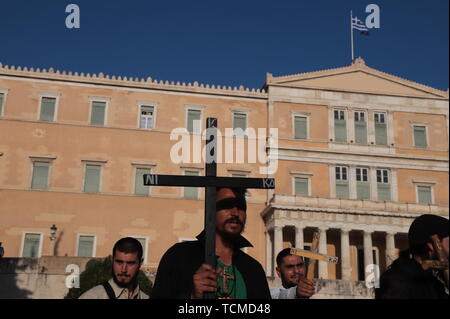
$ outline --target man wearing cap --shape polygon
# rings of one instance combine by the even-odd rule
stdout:
[[[431,238],[434,235],[438,235],[447,259],[449,255],[449,223],[448,219],[434,215],[426,214],[415,219],[411,225],[408,233],[409,245],[409,249],[400,253],[400,257],[394,261],[387,271],[380,277],[380,287],[375,290],[375,299],[448,299],[448,288],[443,281],[440,273],[435,270],[431,269],[424,270],[421,264],[423,260],[432,260],[435,253]]]
[[[160,262],[152,291],[152,299],[198,299],[203,298],[205,292],[215,293],[216,298],[223,299],[270,299],[270,292],[264,271],[260,263],[245,253],[240,248],[252,246],[241,234],[244,230],[246,219],[246,202],[244,189],[217,188],[216,197],[216,251],[217,265],[216,269],[204,263],[204,256],[205,236],[204,232],[197,236],[198,241],[193,241],[175,244],[165,253]]]

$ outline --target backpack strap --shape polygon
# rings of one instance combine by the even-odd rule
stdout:
[[[116,297],[113,289],[109,283],[110,282],[106,282],[102,284],[110,300],[111,299],[116,299]]]

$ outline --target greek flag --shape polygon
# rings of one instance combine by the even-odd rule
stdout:
[[[369,35],[369,30],[363,21],[360,20],[356,17],[352,17],[352,29],[355,29],[361,31],[361,34],[365,35]]]

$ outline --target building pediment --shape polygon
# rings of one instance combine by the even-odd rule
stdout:
[[[448,99],[448,92],[439,90],[411,81],[389,74],[376,70],[367,66],[363,59],[359,58],[350,66],[340,68],[321,71],[285,76],[274,77],[270,74],[267,75],[266,84],[268,86],[272,85],[279,86],[318,89],[337,91],[365,93],[388,95],[392,95],[418,97]]]

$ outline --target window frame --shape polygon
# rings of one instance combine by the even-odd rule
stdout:
[[[203,126],[203,119],[204,113],[203,111],[205,107],[201,106],[190,105],[186,105],[185,108],[185,127],[188,134],[193,135],[200,135],[202,134]],[[189,132],[188,125],[188,119],[189,119],[188,115],[190,110],[199,111],[200,113],[200,123],[199,132]]]
[[[137,128],[140,130],[148,131],[152,131],[156,130],[156,123],[157,111],[158,103],[154,102],[150,102],[142,101],[138,103],[138,111],[137,124]],[[149,107],[153,107],[153,127],[150,129],[146,128],[142,128],[140,127],[141,115],[142,110],[140,109],[144,106]]]
[[[94,237],[93,245],[92,256],[83,258],[94,258],[96,257],[97,239],[97,235],[93,234],[81,233],[77,233],[76,245],[75,252],[75,256],[78,257],[79,251],[79,241],[81,236],[87,236]]]
[[[108,125],[109,106],[111,99],[112,98],[100,97],[90,97],[89,100],[90,103],[88,125],[94,127],[107,127]],[[103,125],[93,124],[92,123],[92,122],[93,102],[100,102],[105,103],[104,121]]]
[[[6,103],[9,90],[10,89],[4,89],[0,88],[0,93],[3,94],[3,98],[2,105],[0,105],[0,117],[3,117],[4,115]]]
[[[60,98],[61,94],[59,93],[40,93],[39,96],[39,101],[37,117],[37,121],[47,123],[52,123],[57,122],[58,117],[59,103]],[[44,121],[40,119],[41,117],[42,105],[42,101],[44,98],[48,98],[55,99],[55,101],[54,112],[52,121]]]
[[[85,160],[81,160],[84,164],[84,168],[82,184],[82,193],[87,194],[101,194],[103,189],[103,171],[104,167],[103,167],[106,163],[106,161],[101,161]],[[98,192],[86,192],[85,189],[86,175],[87,167],[88,165],[95,166],[100,166],[99,183],[99,188]]]
[[[410,126],[412,126],[413,147],[415,149],[421,150],[425,150],[429,148],[429,141],[428,130],[428,126],[427,124],[419,123],[414,123]],[[415,127],[424,127],[425,141],[426,144],[425,147],[420,147],[416,146]]]
[[[149,236],[137,235],[131,235],[127,236],[133,238],[137,240],[138,239],[145,239],[145,247],[141,247],[143,248],[143,254],[142,259],[143,257],[143,261],[142,265],[147,265],[148,263],[148,252],[149,240]]]
[[[426,205],[434,205],[435,203],[434,184],[436,183],[429,182],[431,183],[423,182],[414,182],[415,185],[416,201],[417,204]],[[430,189],[431,203],[423,203],[419,202],[419,187],[429,187]]]
[[[333,118],[333,122],[332,120],[333,126],[332,132],[333,136],[333,142],[336,143],[349,143],[349,125],[348,112],[350,111],[345,108],[339,107],[334,107],[332,110]],[[336,135],[336,120],[342,121],[346,121],[345,122],[345,132],[346,136],[345,137],[345,141],[338,141]],[[342,113],[344,117],[344,119],[342,120],[340,118]],[[338,119],[336,119],[336,112],[338,112]]]
[[[38,258],[42,257],[42,253],[43,243],[44,234],[45,233],[36,231],[37,232],[31,231],[22,231],[22,237],[19,255],[20,258]],[[25,240],[26,234],[37,234],[40,236],[39,243],[38,256],[36,257],[24,257],[23,255],[25,244]]]
[[[292,176],[292,192],[293,196],[304,196],[311,197],[312,192],[311,187],[311,175],[306,175],[294,174],[294,176]],[[307,195],[301,194],[296,194],[296,186],[295,188],[297,178],[299,178],[306,179],[307,181],[308,194]]]
[[[56,158],[57,157],[45,156],[37,156],[31,155],[33,156],[29,156],[31,163],[31,174],[29,182],[29,189],[31,190],[35,190],[46,191],[50,189],[52,172],[53,162]],[[43,189],[36,188],[32,188],[33,183],[34,171],[34,165],[36,162],[43,163],[47,163],[49,166],[47,180],[47,188]]]
[[[137,194],[136,193],[136,184],[137,170],[139,169],[143,169],[148,170],[151,172],[148,174],[152,174],[152,169],[157,165],[151,165],[153,166],[148,165],[148,166],[134,164],[133,167],[134,176],[133,179],[133,195],[135,196],[150,197],[152,194],[152,188],[153,187],[149,186],[148,193],[147,195]]]
[[[182,186],[182,198],[186,200],[199,200],[200,198],[200,187],[184,186],[183,188]],[[200,169],[192,168],[187,168],[183,169],[183,175],[188,176],[201,176],[200,173]],[[195,188],[197,190],[197,194],[196,198],[186,197],[185,194],[185,190],[187,187],[191,188]],[[186,172],[196,172],[199,174],[195,175],[186,175]]]
[[[353,118],[354,138],[354,144],[359,145],[368,145],[369,135],[368,137],[369,132],[368,127],[368,119],[369,121],[368,115],[368,111],[359,109],[352,110],[353,114]],[[357,123],[364,123],[365,127],[365,142],[361,143],[357,141]],[[361,115],[363,115],[364,121],[360,121]],[[358,120],[355,119],[359,118],[358,119]]]
[[[310,140],[310,115],[308,114],[292,112],[292,138],[295,140],[302,141],[306,141]],[[303,138],[296,138],[296,125],[295,127],[296,118],[306,118],[306,136],[303,140]]]
[[[389,140],[390,142],[389,135],[389,130],[388,111],[374,111],[373,114],[373,134],[374,134],[373,138],[374,138],[373,142],[375,146],[389,146]],[[377,124],[383,124],[385,125],[386,135],[386,144],[377,144],[377,138],[376,140],[377,134],[377,128],[376,130]],[[384,119],[384,123],[377,123],[376,118],[377,114],[378,116],[383,115]]]

